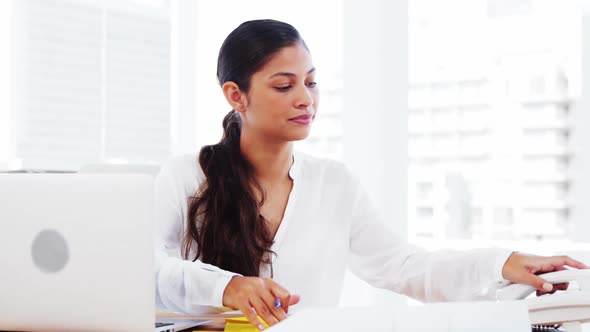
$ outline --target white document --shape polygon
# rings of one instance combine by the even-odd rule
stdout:
[[[268,329],[269,332],[294,332],[307,331],[311,332],[338,331],[350,332],[367,331],[406,332],[410,331],[451,332],[475,331],[482,332],[530,332],[531,328],[527,306],[521,301],[495,302],[481,302],[442,303],[411,306],[401,306],[389,309],[368,307],[354,308],[314,308],[304,309],[295,313],[286,320]]]
[[[418,331],[441,332],[465,332],[469,331],[488,332],[530,332],[531,328],[527,306],[521,301],[497,302],[489,302],[479,301],[473,302],[439,303],[405,307],[403,314],[396,319],[392,331]]]

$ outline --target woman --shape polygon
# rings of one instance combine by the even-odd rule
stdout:
[[[243,23],[226,38],[219,53],[217,75],[224,95],[232,110],[223,120],[224,133],[220,143],[202,148],[198,156],[192,155],[176,159],[164,166],[156,181],[156,195],[158,230],[157,296],[160,304],[174,310],[190,312],[200,305],[224,306],[241,310],[254,325],[262,329],[257,314],[271,325],[286,318],[289,306],[299,303],[306,306],[334,305],[338,303],[346,267],[374,286],[388,289],[424,301],[465,300],[483,298],[485,289],[496,282],[508,281],[531,284],[542,292],[551,292],[553,287],[535,274],[572,267],[587,268],[583,264],[568,257],[536,257],[498,249],[430,253],[407,243],[384,227],[356,177],[341,163],[312,157],[293,151],[293,142],[307,137],[318,110],[319,94],[314,78],[315,72],[309,51],[296,30],[288,24],[271,20],[258,20]]]

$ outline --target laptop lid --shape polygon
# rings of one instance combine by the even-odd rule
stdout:
[[[0,261],[2,265],[0,276],[0,330],[15,330],[71,331],[76,330],[109,331],[146,331],[154,329],[155,301],[153,255],[153,201],[152,178],[146,175],[83,174],[0,174]]]

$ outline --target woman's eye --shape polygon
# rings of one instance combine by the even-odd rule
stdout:
[[[289,85],[285,86],[283,86],[275,87],[275,89],[281,92],[285,92],[289,90],[292,87]]]
[[[313,81],[308,83],[307,82],[307,86],[311,88],[312,88],[316,87],[317,83],[318,82]]]

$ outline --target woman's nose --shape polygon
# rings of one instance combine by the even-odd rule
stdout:
[[[299,88],[299,89],[296,102],[296,106],[299,108],[306,108],[311,106],[315,103],[314,102],[313,96],[307,87],[307,86],[303,85],[303,87]]]

